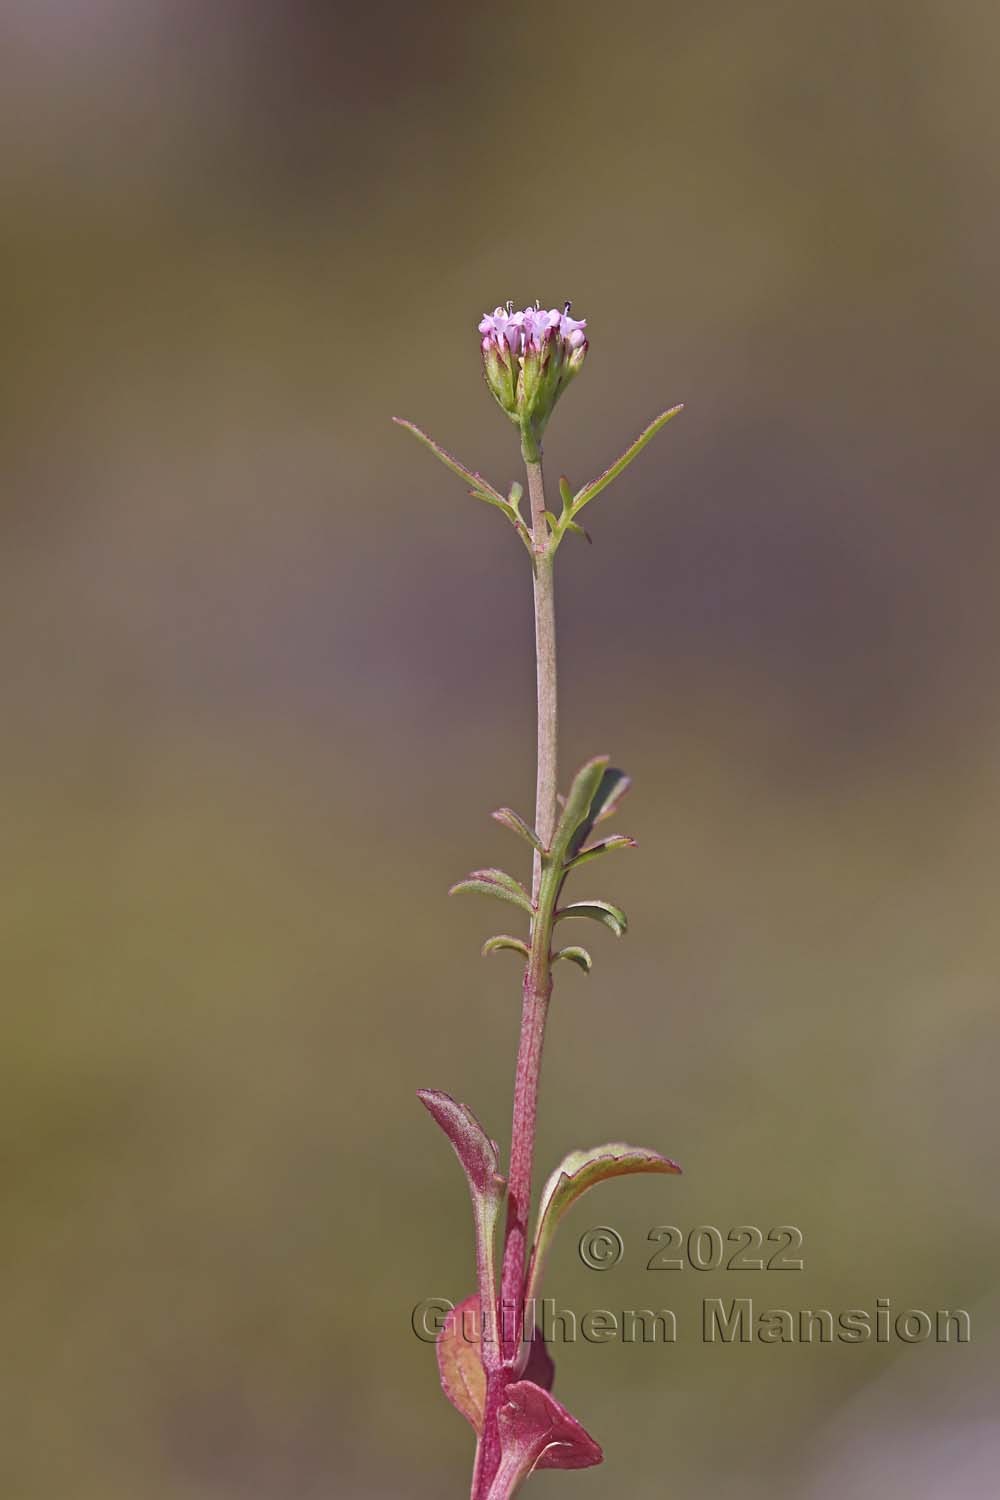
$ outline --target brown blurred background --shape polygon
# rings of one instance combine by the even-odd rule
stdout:
[[[633,919],[625,944],[597,932],[594,976],[560,975],[542,1100],[541,1169],[573,1145],[623,1137],[670,1151],[687,1175],[611,1184],[576,1209],[557,1245],[547,1290],[570,1308],[674,1306],[682,1328],[674,1348],[581,1344],[559,1351],[558,1392],[608,1450],[604,1468],[532,1480],[532,1494],[652,1497],[982,1497],[1000,1464],[996,1269],[997,887],[1000,876],[996,423],[1000,11],[989,3],[886,0],[410,7],[138,0],[9,0],[0,19],[0,174],[3,204],[2,884],[3,1408],[0,1487],[9,1500],[428,1500],[467,1493],[470,1433],[437,1392],[432,1352],[408,1330],[414,1302],[471,1288],[469,1209],[456,1163],[413,1097],[421,1084],[454,1091],[505,1141],[518,1010],[514,960],[476,956],[497,914],[444,893],[469,866],[520,858],[486,813],[501,801],[529,812],[533,782],[530,592],[525,559],[508,529],[388,421],[408,415],[502,485],[517,477],[516,440],[480,384],[475,322],[497,300],[573,300],[592,337],[588,365],[548,430],[547,467],[581,484],[667,403],[689,408],[590,513],[594,548],[569,541],[559,559],[564,769],[606,750],[636,776],[624,823],[642,848],[594,877]],[[704,1296],[753,1296],[758,1306],[967,1307],[970,1346],[706,1347],[696,1317]],[[807,1269],[791,1275],[644,1271],[651,1226],[800,1225]],[[603,1276],[578,1263],[575,1240],[594,1223],[618,1227],[627,1255]]]

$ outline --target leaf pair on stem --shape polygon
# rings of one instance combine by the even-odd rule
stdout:
[[[549,546],[553,554],[568,531],[590,539],[589,534],[576,522],[580,512],[625,470],[657,432],[684,409],[682,405],[676,405],[654,418],[617,460],[594,480],[574,493],[566,477],[560,478],[561,513],[558,517],[551,511],[545,512],[550,531]],[[514,528],[530,553],[534,545],[531,533],[521,514],[522,486],[515,481],[506,497],[477,472],[469,469],[414,423],[396,416],[393,421],[411,433],[449,469],[467,484],[470,495],[497,508]]]
[[[500,869],[475,870],[451,888],[451,894],[469,892],[491,895],[521,907],[532,920],[533,930],[543,922],[548,928],[566,919],[589,919],[599,922],[620,938],[628,930],[625,912],[608,901],[596,899],[557,904],[569,873],[613,850],[636,847],[634,838],[616,833],[589,843],[595,824],[613,815],[631,783],[625,773],[610,766],[608,756],[599,756],[585,764],[577,774],[565,800],[550,848],[545,847],[535,831],[509,807],[498,808],[491,816],[527,842],[541,858],[542,876],[537,906],[522,883]],[[529,944],[508,933],[489,938],[482,948],[483,955],[509,948],[529,960]],[[549,951],[548,960],[568,959],[589,973],[593,965],[589,953],[583,947],[572,946]]]
[[[537,1467],[577,1468],[601,1462],[600,1447],[550,1393],[555,1369],[534,1323],[534,1309],[555,1230],[574,1202],[595,1184],[616,1176],[639,1173],[680,1173],[678,1165],[658,1152],[617,1142],[570,1153],[551,1174],[542,1191],[519,1309],[497,1306],[495,1230],[506,1191],[496,1146],[469,1109],[439,1091],[421,1091],[419,1097],[450,1139],[469,1182],[475,1221],[479,1293],[453,1310],[438,1340],[438,1359],[444,1393],[481,1436],[484,1430],[490,1376],[506,1378],[496,1419],[501,1456],[488,1496],[507,1497]],[[486,941],[484,953],[512,947],[529,963],[537,936],[549,934],[557,921],[576,917],[600,921],[621,937],[628,926],[623,911],[601,899],[557,905],[565,881],[573,870],[614,849],[632,847],[635,841],[622,834],[591,841],[595,826],[615,812],[630,780],[600,755],[583,766],[571,783],[549,848],[520,816],[504,806],[492,816],[517,834],[541,857],[542,872],[537,903],[513,876],[496,869],[476,870],[451,889],[492,895],[521,907],[532,919],[532,945],[505,933]],[[504,1362],[501,1319],[512,1311],[519,1319],[513,1357]],[[582,947],[550,951],[549,958],[568,958],[589,971],[591,958]]]

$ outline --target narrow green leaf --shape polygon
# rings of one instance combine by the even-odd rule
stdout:
[[[468,492],[471,496],[494,506],[500,510],[511,523],[516,528],[524,525],[517,511],[508,501],[487,489],[472,487]]]
[[[593,900],[594,901],[571,903],[555,912],[555,921],[568,918],[585,918],[597,921],[608,927],[616,936],[623,937],[627,930],[627,918],[621,909],[605,901]]]
[[[581,525],[573,521],[566,521],[565,530],[581,536],[592,546],[592,538],[589,532]]]
[[[523,487],[519,482],[515,481],[511,485],[508,497],[508,501],[515,510],[519,507],[520,501],[523,495]]]
[[[658,431],[683,409],[683,405],[678,405],[662,413],[649,424],[620,458],[596,479],[578,491],[573,501],[571,513],[574,518],[577,513],[623,472]]]
[[[479,498],[486,499],[490,498],[504,506],[508,505],[502,495],[478,473],[470,470],[415,424],[405,419],[393,417],[393,422],[410,432],[449,469],[467,482]]]
[[[557,1225],[576,1200],[587,1190],[598,1183],[617,1176],[647,1173],[679,1175],[682,1170],[677,1163],[657,1152],[620,1143],[609,1143],[595,1148],[570,1152],[546,1181],[540,1199],[536,1231],[527,1280],[526,1297],[530,1299],[538,1294],[545,1259]]]
[[[531,955],[527,944],[520,939],[506,934],[501,934],[488,939],[484,944],[481,951],[484,957],[499,950],[508,949],[515,951],[526,959]]]
[[[608,756],[599,756],[586,763],[576,774],[565,800],[562,812],[553,839],[551,852],[553,860],[561,864],[571,846],[574,836],[581,825],[587,820],[593,799],[600,785],[608,764]]]
[[[491,817],[499,823],[522,838],[541,854],[546,852],[544,846],[536,833],[518,814],[508,807],[501,807],[492,812]]]
[[[509,901],[531,914],[533,910],[531,899],[524,887],[512,877],[504,872],[494,869],[472,871],[464,880],[458,882],[450,889],[449,894],[472,892],[490,895]]]
[[[553,952],[551,956],[553,961],[560,959],[569,960],[581,968],[584,972],[589,974],[592,969],[592,959],[587,950],[578,946],[570,946]]]
[[[630,789],[632,784],[631,778],[619,768],[609,767],[603,777],[591,805],[591,819],[594,824],[614,814],[623,798]]]
[[[631,779],[620,769],[608,766],[594,794],[587,817],[578,827],[569,845],[568,854],[570,858],[579,854],[592,833],[594,826],[615,812],[621,800],[631,786]]]
[[[574,870],[603,854],[614,850],[632,848],[637,847],[636,840],[629,836],[621,835],[611,835],[595,844],[586,846],[568,862],[567,868]]]
[[[486,880],[494,882],[518,897],[525,900],[530,900],[527,890],[517,879],[506,872],[496,868],[471,871],[469,878]]]
[[[568,480],[566,476],[561,476],[559,480],[559,489],[564,509],[570,509],[573,502],[573,494]]]

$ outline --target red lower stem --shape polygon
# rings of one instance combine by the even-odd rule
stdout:
[[[500,1326],[504,1367],[488,1372],[484,1419],[473,1480],[472,1500],[487,1500],[501,1462],[498,1417],[507,1385],[519,1378],[516,1363],[524,1320],[524,1292],[539,1082],[547,1012],[552,989],[550,951],[551,917],[541,901],[542,865],[537,853],[534,861],[533,900],[535,905],[530,956],[524,979],[521,1026],[515,1082],[505,1238],[500,1293]],[[534,549],[534,601],[537,675],[538,745],[535,827],[543,846],[551,846],[556,814],[557,701],[553,574],[540,461],[527,463]]]

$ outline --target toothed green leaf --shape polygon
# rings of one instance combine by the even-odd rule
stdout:
[[[502,807],[492,812],[491,817],[502,825],[522,838],[540,853],[546,853],[545,848],[535,831],[528,825],[524,819],[509,807]]]
[[[620,849],[624,849],[637,847],[635,840],[629,836],[621,835],[611,835],[594,844],[583,847],[568,864],[567,868],[574,870],[605,853]]]
[[[529,955],[528,945],[520,939],[506,934],[501,934],[490,938],[484,944],[481,951],[484,957],[498,950],[507,949],[515,951],[527,959]]]
[[[672,1160],[657,1152],[620,1143],[610,1143],[598,1147],[570,1152],[545,1182],[540,1199],[535,1237],[529,1269],[526,1294],[529,1299],[538,1294],[544,1262],[557,1225],[575,1201],[588,1189],[600,1182],[617,1176],[647,1173],[679,1175],[682,1169]]]
[[[472,496],[499,509],[518,532],[523,542],[530,547],[530,535],[516,507],[522,491],[519,485],[512,486],[510,500],[505,499],[482,475],[469,469],[415,424],[405,419],[394,417],[393,422],[413,434],[444,466],[466,481]]]
[[[581,489],[573,499],[572,512],[573,517],[609,484],[622,473],[658,431],[684,408],[681,404],[662,413],[649,424],[618,460],[592,482]]]
[[[472,892],[496,896],[517,905],[530,914],[534,914],[530,896],[523,886],[511,876],[497,869],[474,870],[463,880],[456,883],[451,889],[449,894]]]
[[[406,419],[393,417],[393,422],[411,433],[449,469],[467,482],[480,499],[490,498],[503,506],[507,504],[500,493],[478,473],[470,470],[415,424]]]
[[[569,946],[552,953],[552,960],[563,959],[568,960],[574,963],[586,973],[590,974],[592,967],[592,958],[585,948],[577,946]]]
[[[621,909],[605,901],[594,900],[586,902],[571,903],[555,912],[555,921],[571,918],[585,918],[597,921],[608,927],[616,936],[621,937],[627,930],[627,918]]]

